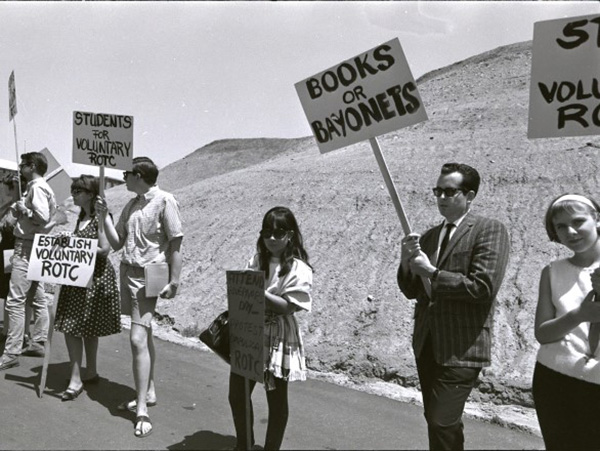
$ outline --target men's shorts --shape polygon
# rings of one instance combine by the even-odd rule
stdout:
[[[146,297],[144,268],[128,265],[121,262],[120,269],[121,307],[122,314],[131,315],[131,323],[140,325],[144,327],[151,328],[151,323],[155,310],[157,301],[157,297]]]

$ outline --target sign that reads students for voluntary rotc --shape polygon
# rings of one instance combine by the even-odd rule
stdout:
[[[540,22],[535,23],[532,56],[528,137],[533,138],[596,135],[600,134],[600,14]]]
[[[31,280],[81,287],[88,287],[92,280],[95,265],[97,250],[97,239],[92,239],[69,236],[56,236],[41,234],[36,234],[34,239],[33,248],[30,260],[27,278]]]
[[[230,359],[231,369],[234,373],[254,381],[263,382],[264,360],[263,356],[264,336],[264,316],[265,308],[264,275],[263,271],[246,271],[226,271],[229,317],[230,349]]]
[[[394,39],[296,84],[296,89],[319,148],[322,153],[337,149],[405,127],[427,120],[427,116],[418,92],[417,87],[398,39]]]
[[[103,166],[114,169],[131,170],[133,155],[133,117],[120,115],[73,111],[73,162],[95,166]]]

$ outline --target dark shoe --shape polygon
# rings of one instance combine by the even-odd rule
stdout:
[[[21,355],[25,356],[40,357],[44,357],[45,353],[44,344],[37,342],[32,342],[22,353]]]
[[[96,375],[90,378],[85,379],[81,379],[84,384],[98,384],[100,380],[100,377],[97,373]]]
[[[83,384],[78,390],[74,390],[70,388],[66,388],[68,389],[61,395],[61,400],[64,401],[71,401],[76,399],[83,391]]]
[[[14,367],[18,367],[20,364],[18,357],[16,356],[15,356],[4,355],[0,357],[0,371],[6,370]]]
[[[145,415],[140,415],[142,416],[137,416],[136,419],[134,431],[135,436],[139,438],[147,437],[149,435],[153,432],[153,427],[149,417]],[[148,423],[150,425],[150,429],[145,433],[142,432],[143,425],[144,423]]]
[[[132,399],[134,400],[127,401],[122,403],[117,406],[117,410],[120,411],[127,411],[136,412],[137,408],[137,399]],[[151,402],[147,401],[146,406],[151,407],[158,405],[156,401]]]

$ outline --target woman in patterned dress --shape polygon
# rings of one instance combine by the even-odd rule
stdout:
[[[97,368],[98,337],[120,333],[121,327],[120,298],[114,269],[108,258],[110,247],[104,233],[99,231],[97,218],[94,208],[95,201],[99,194],[99,180],[91,175],[82,175],[72,183],[71,188],[74,204],[81,209],[73,236],[77,237],[98,239],[98,248],[92,284],[90,288],[61,286],[58,302],[54,329],[64,333],[72,369],[68,387],[60,398],[64,401],[74,400],[83,390],[84,383],[97,383],[99,379]],[[81,379],[81,368],[84,348],[85,346],[87,378]]]

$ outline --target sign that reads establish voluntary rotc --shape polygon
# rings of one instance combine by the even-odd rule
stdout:
[[[103,166],[114,169],[131,170],[133,155],[133,117],[120,115],[83,112],[75,111],[73,115],[73,162],[95,166]]]
[[[40,234],[36,234],[34,240],[27,278],[31,280],[81,287],[88,287],[92,280],[95,265],[97,250],[97,239],[92,239],[69,236],[56,236]]]
[[[600,15],[594,15],[539,22],[535,23],[532,56],[528,137],[533,138],[596,135],[600,134]]]
[[[236,374],[258,382],[263,382],[264,361],[263,357],[265,296],[264,289],[264,273],[260,271],[226,271],[229,320],[231,370]]]
[[[337,149],[405,127],[427,120],[427,116],[418,92],[417,87],[398,39],[394,39],[296,84],[296,89],[319,148],[322,153]]]

